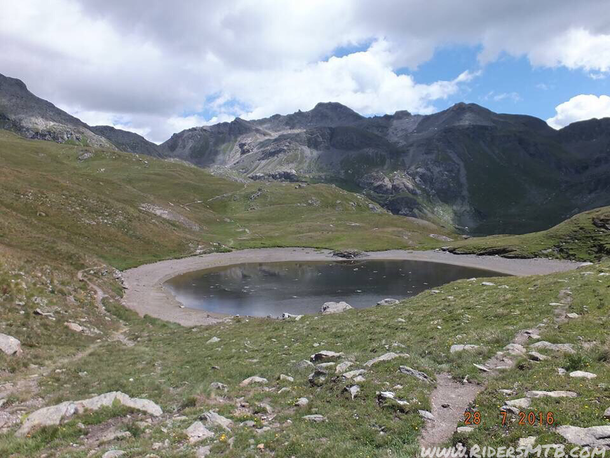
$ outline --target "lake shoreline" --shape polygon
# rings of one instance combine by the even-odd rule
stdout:
[[[207,312],[203,310],[187,308],[177,301],[168,289],[164,287],[164,283],[171,278],[188,272],[248,263],[267,262],[306,261],[344,261],[344,259],[333,256],[331,250],[322,250],[310,248],[265,248],[243,250],[226,253],[217,253],[163,261],[144,265],[125,271],[123,275],[127,289],[122,302],[125,306],[135,311],[141,316],[147,315],[186,326],[196,326],[216,324],[227,320],[231,315]],[[540,275],[572,270],[578,267],[581,263],[546,259],[508,259],[495,256],[458,255],[438,251],[389,250],[378,252],[367,252],[359,260],[400,260],[432,262],[467,267],[477,268],[515,276]]]

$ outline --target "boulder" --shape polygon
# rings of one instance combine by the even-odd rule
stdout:
[[[214,433],[209,430],[205,427],[201,421],[196,421],[188,428],[187,428],[185,432],[188,437],[189,441],[191,444],[199,442],[207,438],[214,436]]]
[[[71,330],[75,332],[83,332],[83,327],[76,323],[70,322],[66,322],[65,325],[67,327]]]
[[[550,359],[550,358],[535,351],[529,351],[528,354],[529,358],[534,361],[542,361]]]
[[[303,397],[302,397],[295,402],[295,406],[302,407],[304,407],[308,405],[309,404],[309,400],[307,398]]]
[[[610,425],[600,426],[596,426],[585,428],[566,425],[557,428],[556,432],[573,444],[585,447],[596,447],[610,449]]]
[[[505,351],[506,349],[511,355],[516,356],[520,356],[525,355],[527,351],[526,348],[519,344],[513,343],[511,343],[505,347]]]
[[[305,360],[303,360],[295,364],[295,368],[300,371],[305,370],[312,369],[314,368],[314,364],[312,362]]]
[[[353,308],[347,303],[342,301],[340,302],[328,302],[324,303],[320,310],[322,314],[326,315],[329,314],[342,313]]]
[[[519,398],[521,399],[509,400],[504,403],[508,406],[520,409],[527,409],[529,408],[531,404],[531,400],[528,398]]]
[[[279,378],[277,378],[281,381],[284,381],[292,383],[293,381],[294,383],[294,378],[290,376],[284,374],[280,374]]]
[[[424,410],[418,410],[419,415],[425,420],[430,421],[435,421],[435,417],[434,416],[431,412]]]
[[[112,451],[108,451],[102,455],[102,458],[117,458],[122,456],[126,454],[126,452],[121,450],[110,450]]]
[[[21,343],[19,340],[12,336],[0,333],[0,350],[9,356],[14,355],[18,355],[22,354]]]
[[[161,407],[148,399],[132,398],[121,392],[110,392],[92,398],[80,401],[67,401],[57,405],[43,408],[36,411],[29,415],[21,427],[16,434],[19,438],[25,436],[38,427],[58,425],[64,421],[75,415],[84,413],[86,411],[96,411],[103,407],[110,407],[116,402],[124,406],[147,413],[154,416],[159,416],[163,413]]]
[[[206,342],[207,344],[211,344],[219,342],[221,340],[217,337],[215,336],[211,338]]]
[[[610,407],[606,409],[604,413],[604,418],[609,419],[610,419]]]
[[[349,380],[350,379],[360,376],[366,372],[366,370],[362,369],[356,369],[358,370],[353,370],[342,374],[342,377]]]
[[[346,362],[339,363],[336,367],[335,371],[337,374],[341,374],[345,372],[349,367],[353,365],[353,363],[349,361],[344,361]]]

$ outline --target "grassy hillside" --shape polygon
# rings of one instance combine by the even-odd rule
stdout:
[[[295,245],[369,249],[436,246],[429,233],[449,234],[429,224],[370,210],[370,201],[328,185],[243,184],[218,178],[196,168],[114,152],[23,140],[0,130],[0,332],[21,339],[22,356],[0,356],[0,456],[98,458],[111,449],[125,450],[125,457],[196,457],[201,446],[209,446],[213,456],[340,457],[415,457],[418,439],[425,424],[418,411],[431,408],[429,398],[439,374],[449,372],[456,379],[484,380],[474,363],[481,364],[510,342],[520,330],[539,326],[541,339],[574,345],[575,354],[563,355],[541,350],[549,359],[538,363],[521,356],[515,367],[492,379],[472,407],[483,413],[483,422],[468,438],[455,434],[451,440],[515,446],[518,438],[535,435],[541,443],[564,443],[551,426],[500,425],[498,407],[505,401],[498,389],[513,389],[515,399],[528,390],[574,390],[578,398],[534,399],[531,409],[555,412],[556,425],[590,426],[604,424],[603,413],[610,404],[610,337],[607,330],[610,313],[610,265],[606,262],[571,272],[539,277],[484,279],[495,284],[463,280],[423,293],[397,305],[350,311],[336,316],[307,316],[298,321],[234,318],[221,325],[188,329],[149,318],[141,319],[121,305],[120,268],[172,256],[183,256],[202,250]],[[116,390],[159,403],[165,413],[158,418],[117,406],[75,416],[58,426],[48,426],[19,439],[14,432],[31,411],[67,400],[77,400]],[[321,349],[345,353],[334,362],[352,362],[348,370],[367,368],[354,400],[343,389],[352,384],[330,369],[326,380],[310,384],[311,368],[299,369],[298,363]],[[185,429],[211,409],[234,422],[230,430],[209,426],[214,435],[195,445],[188,442]],[[555,375],[558,369],[591,371],[599,377],[587,380]],[[424,372],[432,379],[430,384],[398,371],[401,364]],[[571,299],[561,312],[579,314],[575,319],[557,320],[557,304],[569,292]],[[395,359],[365,368],[364,363],[389,351],[402,354]],[[472,353],[450,354],[452,344],[475,344],[481,347]],[[379,391],[391,391],[408,404],[378,400]],[[264,385],[239,386],[245,378],[256,375],[268,379]],[[327,419],[317,424],[302,418],[315,413]],[[301,396],[310,400],[306,407],[294,406]],[[227,385],[226,391],[210,387],[214,381]]]
[[[216,177],[198,168],[120,152],[25,140],[0,129],[0,244],[41,254],[56,261],[63,260],[74,266],[82,266],[82,256],[93,256],[118,268],[209,250],[272,246],[308,246],[330,248],[348,248],[356,246],[366,250],[439,246],[430,233],[449,235],[449,231],[421,221],[391,216],[367,199],[328,185],[299,186],[292,183],[239,183]]]
[[[450,244],[449,252],[459,254],[499,255],[504,257],[527,258],[540,257],[594,261],[610,257],[610,207],[603,207],[579,214],[548,230],[524,235],[502,235],[474,238]]]

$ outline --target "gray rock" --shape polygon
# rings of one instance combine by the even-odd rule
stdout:
[[[295,403],[295,406],[302,407],[308,406],[309,402],[308,398],[304,397],[300,397]]]
[[[342,301],[340,302],[328,302],[324,303],[320,310],[322,314],[326,315],[329,314],[342,313],[353,308],[347,303]]]
[[[476,368],[484,372],[490,372],[490,369],[483,365],[475,364],[473,364]]]
[[[214,433],[209,430],[205,427],[201,421],[197,421],[187,428],[185,432],[188,437],[189,443],[193,444],[210,437],[214,437]]]
[[[353,382],[357,383],[361,383],[365,382],[365,378],[361,375],[359,375],[353,378]]]
[[[6,354],[10,356],[15,355],[19,355],[22,353],[21,344],[19,340],[12,336],[0,333],[0,350]]]
[[[215,336],[211,338],[206,342],[207,344],[211,344],[219,342],[221,340],[217,337]]]
[[[26,418],[24,423],[16,434],[19,437],[24,437],[31,431],[39,427],[58,425],[64,421],[75,415],[84,413],[86,411],[96,411],[103,407],[111,407],[116,401],[124,406],[145,412],[154,416],[159,416],[163,413],[161,407],[151,401],[146,399],[132,398],[125,394],[120,392],[111,392],[81,401],[67,401],[57,405],[43,408],[36,411],[31,414]]]
[[[609,419],[610,419],[610,407],[606,409],[604,413],[604,418]]]
[[[353,365],[353,363],[349,361],[345,361],[337,365],[336,368],[335,372],[338,374],[340,374],[346,371],[349,367]]]
[[[473,429],[475,428],[468,426],[457,427],[457,433],[466,434],[468,434],[475,430]]]
[[[284,374],[280,374],[279,379],[280,381],[293,382],[294,382],[294,378],[290,376]]]
[[[314,368],[314,364],[312,362],[305,360],[303,360],[295,364],[295,368],[300,371],[313,369]]]
[[[507,406],[516,408],[521,409],[526,409],[530,407],[531,403],[531,399],[527,398],[521,398],[519,399],[504,401]]]
[[[196,451],[196,458],[205,458],[211,455],[211,446],[205,446],[203,447],[199,447]]]
[[[566,397],[573,398],[578,396],[577,393],[570,391],[529,391],[525,394],[529,398],[539,398],[543,397],[560,398]]]
[[[581,378],[592,379],[597,377],[597,375],[596,374],[584,371],[574,371],[569,373],[569,376],[573,378]]]
[[[431,412],[423,410],[418,410],[419,415],[425,420],[430,421],[435,421],[435,417],[434,416]]]
[[[398,354],[393,352],[389,352],[377,357],[372,359],[368,361],[363,366],[370,367],[378,363],[392,360],[399,357],[409,357],[409,355],[403,354]]]
[[[529,351],[528,354],[529,358],[534,361],[542,361],[550,359],[550,358],[535,351]]]
[[[579,318],[579,315],[576,313],[568,313],[567,312],[566,317],[570,319],[575,319]]]
[[[265,378],[257,376],[252,376],[242,381],[239,385],[240,387],[244,387],[248,386],[252,384],[267,384],[268,380]]]
[[[539,341],[529,347],[537,350],[542,349],[550,350],[558,352],[569,353],[573,354],[575,351],[572,344],[553,344],[549,342],[545,341]]]
[[[585,447],[596,447],[610,449],[610,425],[600,426],[596,426],[585,428],[566,425],[557,428],[556,432],[573,444]]]
[[[339,358],[345,355],[344,354],[343,352],[339,353],[337,352],[324,350],[316,353],[310,357],[310,360],[314,362],[329,359]]]
[[[521,438],[519,439],[517,447],[519,448],[523,448],[528,449],[533,448],[536,442],[537,438],[536,436],[530,436],[526,438]]]
[[[525,355],[527,351],[526,348],[519,344],[513,343],[511,343],[505,347],[505,351],[506,349],[511,355],[516,356],[520,356]]]
[[[112,451],[108,451],[102,455],[102,458],[117,458],[122,456],[126,454],[126,452],[121,450],[110,450]]]
[[[76,323],[70,322],[66,322],[65,325],[67,327],[71,330],[75,332],[83,332],[83,327]]]
[[[400,406],[405,406],[409,405],[409,401],[403,400],[396,398],[396,396],[394,392],[388,391],[381,391],[376,393],[378,402],[384,402],[391,401],[399,405]]]
[[[208,426],[220,426],[226,430],[230,430],[233,425],[233,421],[224,417],[213,411],[204,412],[199,419],[205,421]]]
[[[219,382],[213,382],[210,384],[210,388],[217,390],[223,391],[227,391],[228,389],[227,385],[224,384]]]
[[[326,417],[323,416],[318,414],[313,414],[315,415],[308,415],[301,417],[305,420],[312,422],[317,422],[315,423],[323,422],[327,421]]]
[[[400,366],[399,370],[404,374],[412,376],[418,379],[427,383],[429,383],[432,381],[429,376],[423,372],[413,369],[407,366]]]
[[[303,318],[303,315],[298,315],[287,313],[282,313],[281,318],[282,319],[284,320],[289,319],[293,319],[296,321],[298,321]]]
[[[455,353],[465,351],[473,351],[479,348],[479,346],[478,345],[468,344],[455,344],[450,347],[450,353]]]
[[[366,370],[362,369],[356,369],[358,370],[353,370],[342,374],[342,377],[349,380],[350,379],[360,376],[365,373],[366,373]]]
[[[351,397],[352,401],[360,391],[360,387],[357,385],[353,385],[351,386],[346,386],[344,389],[344,391],[349,393]]]
[[[398,304],[400,301],[396,299],[391,298],[387,298],[377,302],[376,306],[385,306]]]
[[[309,375],[308,379],[309,383],[313,386],[322,386],[326,380],[328,375],[329,374],[325,371],[318,369],[316,369],[313,373]]]

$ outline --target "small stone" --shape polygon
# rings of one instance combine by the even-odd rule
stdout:
[[[523,346],[519,344],[511,343],[505,347],[505,351],[506,349],[511,355],[515,356],[519,356],[523,355],[528,351]]]
[[[519,398],[521,399],[509,400],[504,403],[509,407],[513,407],[521,409],[525,409],[529,408],[531,404],[531,400],[528,398]]]
[[[110,450],[112,451],[108,451],[102,455],[102,458],[117,458],[122,456],[125,455],[126,452],[121,450]]]
[[[18,355],[22,354],[21,343],[19,340],[12,336],[0,333],[0,350],[6,354],[10,356],[14,355]]]
[[[419,415],[425,420],[430,421],[435,421],[435,417],[434,416],[431,412],[423,410],[418,410]]]
[[[579,315],[576,313],[568,313],[567,312],[566,317],[570,319],[575,319],[579,318]]]
[[[344,391],[348,392],[350,394],[352,401],[360,391],[360,387],[357,385],[353,385],[351,386],[346,386],[344,389]]]
[[[251,384],[268,384],[268,379],[257,376],[252,376],[242,381],[239,386],[241,387],[245,387],[250,385]]]
[[[329,359],[338,358],[344,356],[344,353],[339,353],[337,352],[324,350],[316,353],[309,358],[313,362]]]
[[[303,419],[307,421],[319,423],[319,422],[323,422],[327,421],[326,417],[323,416],[318,414],[313,414],[315,415],[307,415],[302,417]]]
[[[71,330],[77,332],[83,332],[83,327],[79,325],[76,323],[70,322],[66,322],[65,325],[67,327]]]
[[[214,437],[214,433],[209,430],[205,427],[201,421],[195,421],[190,427],[186,429],[185,433],[186,433],[189,439],[189,443],[193,444],[210,437]]]
[[[533,448],[537,439],[538,438],[534,436],[530,436],[526,438],[520,438],[518,442],[518,448],[524,448],[529,449]]]
[[[540,341],[531,345],[530,348],[539,349],[545,349],[559,352],[570,353],[575,353],[575,351],[572,344],[553,344],[549,342],[545,341]]]
[[[207,344],[211,344],[219,342],[221,340],[217,337],[215,336],[211,338],[206,342]]]
[[[219,382],[213,382],[210,384],[210,388],[216,390],[225,391],[225,393],[228,389],[227,385],[224,384]]]
[[[338,374],[341,374],[346,371],[349,367],[353,365],[353,363],[348,361],[346,361],[337,365],[336,368],[335,372]]]
[[[457,427],[457,433],[468,434],[475,430],[473,429],[475,428],[468,426]]]
[[[389,352],[377,357],[370,360],[365,363],[364,366],[369,367],[370,367],[380,362],[390,361],[391,360],[400,357],[407,357],[410,355],[403,354],[399,354],[391,352]]]
[[[300,397],[295,403],[295,406],[302,407],[308,406],[309,402],[308,398],[304,397]]]
[[[280,381],[291,382],[291,383],[294,382],[294,378],[290,376],[284,374],[280,374],[279,379]]]
[[[327,376],[327,372],[322,370],[316,369],[313,373],[309,375],[308,379],[309,383],[313,386],[322,386],[326,380]]]
[[[535,351],[530,351],[529,353],[528,351],[528,356],[531,360],[536,361],[544,361],[550,359],[550,358]]]
[[[581,378],[592,379],[597,377],[597,375],[589,372],[583,371],[574,371],[569,374],[570,377],[577,378]]]
[[[377,306],[386,306],[398,304],[400,301],[396,299],[391,298],[387,298],[377,302]]]
[[[361,375],[359,375],[355,377],[354,376],[353,381],[356,383],[361,383],[365,382],[365,378]]]
[[[211,453],[211,446],[207,446],[203,447],[199,447],[196,451],[196,458],[204,458],[208,457]]]
[[[604,413],[604,418],[609,419],[610,419],[610,407],[606,409]]]
[[[528,391],[525,395],[529,398],[539,398],[544,397],[559,398],[566,397],[573,398],[578,396],[577,393],[570,391]]]
[[[309,370],[314,368],[314,364],[312,362],[305,360],[303,360],[295,364],[295,368],[300,371],[305,370]]]
[[[477,364],[473,364],[476,368],[484,372],[490,372],[490,369],[482,365]]]
[[[596,426],[584,428],[565,425],[557,428],[556,432],[562,436],[568,441],[573,444],[585,447],[598,447],[601,449],[608,449],[608,437],[610,437],[610,425]]]
[[[463,351],[472,351],[478,349],[479,347],[478,345],[466,344],[455,344],[457,345],[452,345],[450,348],[450,353],[455,353]]]
[[[423,372],[413,369],[407,366],[400,366],[399,371],[403,373],[404,374],[412,376],[424,382],[428,383],[432,382],[429,376]]]
[[[363,369],[358,369],[356,370],[350,371],[342,374],[342,378],[343,377],[346,379],[351,379],[355,377],[359,376],[365,373],[367,371]]]
[[[205,421],[208,425],[215,426],[219,426],[229,431],[233,425],[233,421],[224,417],[213,411],[209,411],[201,415],[200,419]]]
[[[335,367],[336,365],[336,363],[332,362],[328,362],[326,363],[322,363],[315,365],[316,369],[319,369],[325,371],[329,370]]]
[[[324,303],[320,310],[323,315],[341,313],[353,308],[347,303],[342,301],[340,302],[328,302]]]
[[[491,282],[482,282],[481,285],[486,286],[495,286],[495,283]]]
[[[565,369],[561,368],[557,368],[558,375],[566,375],[567,373],[567,371]]]

